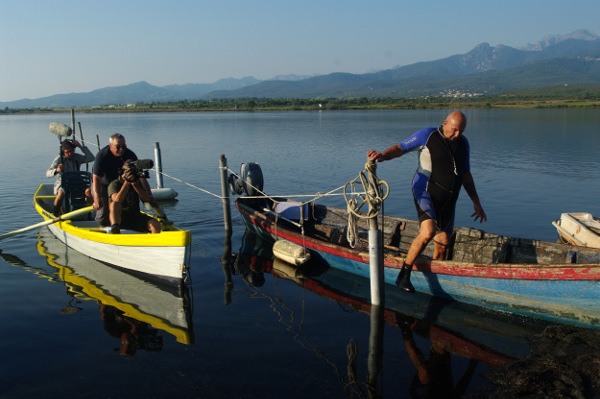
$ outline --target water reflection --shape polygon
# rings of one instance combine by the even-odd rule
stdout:
[[[303,274],[302,270],[277,259],[273,260],[272,246],[262,240],[255,234],[247,230],[242,240],[242,245],[239,252],[231,255],[231,238],[227,231],[225,235],[225,252],[221,260],[226,278],[225,283],[225,301],[228,305],[231,298],[230,294],[233,289],[233,276],[240,276],[243,283],[249,286],[259,288],[265,284],[265,274],[272,274],[282,278],[290,280],[302,285],[307,281],[307,277]],[[356,372],[356,359],[358,351],[358,344],[352,339],[347,346],[348,362],[346,366],[347,377],[338,372],[340,368],[327,358],[323,354],[310,340],[301,323],[296,323],[293,316],[286,329],[294,334],[294,340],[300,343],[305,349],[313,351],[317,357],[321,358],[331,365],[346,395],[350,397],[382,397],[379,382],[382,366],[384,312],[382,307],[374,307],[371,313],[371,326],[369,344],[368,375],[364,381],[360,381]],[[269,298],[273,305],[272,309],[280,315],[280,322],[285,322],[281,314],[285,308],[294,314],[280,298]]]
[[[163,337],[158,334],[159,330],[153,328],[148,323],[142,322],[132,317],[127,317],[123,311],[113,306],[105,305],[98,301],[99,309],[104,325],[105,331],[110,335],[120,340],[121,344],[115,351],[122,355],[129,356],[134,356],[137,350],[154,351],[161,351],[163,347]]]
[[[370,305],[370,285],[368,280],[319,264],[306,264],[299,268],[273,258],[270,245],[250,231],[246,231],[239,251],[228,266],[232,276],[239,276],[244,283],[253,287],[262,287],[265,283],[267,274],[292,281],[303,289],[340,304],[344,307],[370,315],[370,329],[368,366],[369,374],[362,382],[352,371],[356,369],[355,358],[352,353],[357,343],[348,343],[347,376],[337,375],[346,394],[361,397],[378,397],[382,391],[381,370],[385,362],[383,346],[384,324],[400,329],[403,337],[403,346],[414,367],[412,385],[406,388],[410,395],[418,397],[439,397],[440,392],[449,397],[459,397],[467,391],[477,367],[481,364],[490,367],[500,366],[525,357],[532,350],[531,338],[543,332],[550,323],[517,317],[418,293],[409,295],[394,287],[386,286],[384,307],[375,307]],[[453,369],[457,358],[463,359],[462,364],[468,363],[465,369]],[[428,354],[422,348],[423,339],[428,341]],[[297,335],[308,336],[308,332],[298,331]],[[292,327],[302,329],[302,324]],[[420,346],[414,338],[419,337]],[[283,300],[279,297],[272,302]]]
[[[120,340],[120,346],[114,350],[123,355],[134,355],[137,350],[160,351],[163,347],[163,339],[160,332],[166,332],[174,336],[177,342],[188,345],[195,343],[192,322],[192,303],[187,286],[174,287],[142,279],[120,270],[103,264],[69,248],[53,236],[48,229],[44,227],[38,235],[37,251],[55,271],[51,273],[41,268],[31,267],[18,258],[7,254],[0,254],[6,262],[23,268],[53,282],[61,282],[65,284],[68,302],[59,312],[71,316],[83,310],[83,301],[92,300],[97,302],[100,315],[107,333]]]

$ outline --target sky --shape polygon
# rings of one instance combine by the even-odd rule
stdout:
[[[441,0],[318,0],[287,1],[283,0],[171,0],[165,1],[139,0],[0,0],[0,102],[39,98],[57,94],[78,93],[143,81],[158,86],[192,83],[212,83],[224,78],[241,78],[249,76],[264,80],[280,75],[294,74],[304,76],[336,72],[363,73],[466,53],[481,43],[519,47],[534,43],[551,34],[565,35],[580,29],[588,29],[600,36],[600,0],[505,0],[501,1],[459,0],[452,3]]]

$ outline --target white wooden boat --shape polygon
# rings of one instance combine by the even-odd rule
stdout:
[[[560,218],[552,223],[556,228],[561,239],[573,245],[584,246],[595,248],[600,248],[600,220],[589,213],[562,213]]]
[[[191,232],[179,229],[169,224],[162,223],[163,232],[156,234],[148,234],[124,230],[121,234],[109,234],[98,226],[94,220],[64,220],[49,225],[50,230],[54,236],[71,248],[96,260],[175,285],[182,284],[188,275],[188,262],[191,244]],[[33,198],[34,205],[39,214],[47,221],[56,218],[52,212],[54,198],[52,184],[42,184],[37,189]]]

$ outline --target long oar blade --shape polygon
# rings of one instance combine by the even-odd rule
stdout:
[[[93,211],[93,206],[89,206],[62,215],[58,217],[48,220],[26,227],[16,230],[0,235],[0,240],[25,232],[41,227],[55,223],[61,221],[70,219],[74,217],[89,213]]]

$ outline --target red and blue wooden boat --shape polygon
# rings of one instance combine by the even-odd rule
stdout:
[[[431,243],[415,263],[411,280],[417,292],[531,317],[600,329],[600,249],[591,248],[492,234],[473,228],[455,228],[446,260],[432,260],[433,248]],[[249,229],[272,241],[284,239],[306,247],[311,253],[312,258],[353,274],[369,278],[368,223],[359,219],[358,241],[353,249],[346,238],[348,215],[347,210],[313,203],[303,205],[303,212],[298,211],[301,204],[282,198],[241,197],[236,200],[236,206]],[[394,285],[407,250],[418,231],[418,222],[408,219],[378,216],[378,224],[383,234],[385,281]]]

